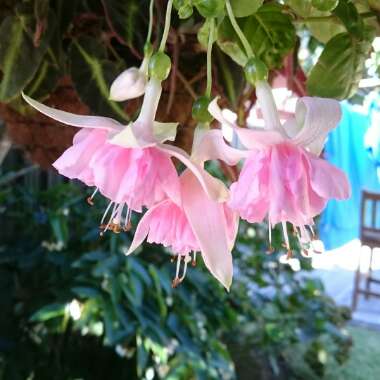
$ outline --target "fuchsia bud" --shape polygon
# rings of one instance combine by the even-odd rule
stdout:
[[[120,74],[116,78],[111,85],[109,99],[115,101],[124,101],[142,96],[145,92],[145,88],[147,83],[147,74],[146,70],[147,64],[147,59],[144,60],[140,68],[132,67],[127,69]]]

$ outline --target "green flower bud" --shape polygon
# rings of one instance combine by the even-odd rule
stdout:
[[[252,57],[248,60],[248,61],[244,69],[245,75],[247,82],[254,86],[255,86],[257,81],[267,80],[268,78],[268,69],[264,62],[259,59]]]
[[[193,104],[192,111],[192,115],[195,120],[202,123],[210,122],[214,119],[213,118],[208,111],[208,107],[210,102],[210,99],[206,96],[200,96]]]
[[[157,79],[161,81],[166,80],[169,75],[171,68],[171,61],[169,56],[162,52],[156,52],[151,58],[149,62],[149,76],[153,78]]]
[[[339,0],[312,0],[312,6],[317,9],[321,11],[330,11],[334,10],[337,6],[339,2]]]
[[[225,1],[223,0],[195,0],[195,5],[197,8],[199,12],[204,18],[217,17],[222,15],[224,11]]]

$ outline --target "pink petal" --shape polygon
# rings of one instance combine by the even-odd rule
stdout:
[[[311,167],[311,180],[310,178],[311,185],[315,192],[320,196],[327,199],[332,198],[343,200],[351,197],[351,188],[346,175],[343,171],[339,169],[322,159],[309,155]]]
[[[263,150],[255,150],[251,151],[250,157],[245,161],[239,177],[238,181],[231,185],[231,197],[228,204],[231,208],[239,213],[242,218],[250,222],[260,222],[264,219],[268,212],[270,197],[271,196],[269,182],[270,175],[269,166],[270,158],[268,149]]]
[[[221,160],[225,162],[229,165],[236,165],[241,159],[246,157],[248,153],[245,151],[240,150],[230,147],[225,141],[222,134],[221,130],[210,130],[206,132],[200,138],[200,140],[197,145],[193,148],[192,157],[194,161],[202,163],[209,160]]]
[[[229,290],[232,280],[233,273],[232,260],[232,256],[229,247],[229,243],[227,235],[227,227],[224,212],[224,205],[211,200],[207,197],[198,181],[191,172],[187,171],[181,176],[183,207],[189,222],[201,248],[202,256],[206,266],[216,279],[217,279]]]
[[[108,117],[92,116],[79,115],[73,114],[68,112],[55,109],[47,106],[33,99],[22,93],[24,100],[28,103],[34,108],[45,115],[54,119],[64,124],[76,127],[83,128],[102,129],[112,131],[120,131],[123,125],[116,121]]]
[[[87,185],[92,187],[94,184],[94,178],[92,169],[90,167],[90,162],[96,152],[106,144],[107,131],[98,129],[90,130],[92,129],[81,129],[74,137],[72,146],[65,151],[53,164],[60,174],[72,179],[79,179]]]
[[[255,149],[262,148],[279,143],[283,142],[284,138],[280,132],[273,130],[268,130],[255,128],[245,128],[239,127],[234,124],[230,122],[224,117],[220,108],[217,103],[218,98],[215,98],[209,105],[208,110],[213,117],[223,125],[231,127],[237,135],[243,146],[248,149]]]
[[[296,122],[300,129],[299,133],[293,138],[292,142],[297,145],[301,145],[317,156],[320,155],[329,131],[335,128],[341,119],[341,111],[339,102],[333,99],[313,97],[303,97],[298,100],[296,110]]]
[[[256,94],[258,102],[259,103],[265,124],[265,128],[268,130],[275,130],[282,134],[284,132],[280,122],[279,115],[274,98],[272,89],[266,80],[256,82]]]
[[[198,242],[194,235],[183,209],[179,207],[170,200],[165,200],[149,209],[140,221],[137,227],[133,241],[127,254],[132,253],[143,241],[147,237],[147,242],[161,244],[172,249],[174,253],[182,255],[188,254],[192,251],[199,251],[200,249]]]
[[[158,203],[158,204],[152,207],[144,214],[140,220],[135,232],[132,243],[131,243],[130,247],[127,252],[126,255],[130,255],[134,251],[141,245],[146,238],[149,232],[149,226],[152,215],[154,214],[155,210],[161,206],[161,203]],[[168,201],[163,201],[162,203],[166,202],[170,202]]]
[[[209,197],[214,200],[222,202],[228,199],[229,195],[228,191],[223,183],[219,180],[213,177],[208,173],[199,165],[193,162],[188,154],[183,150],[177,147],[171,145],[163,144],[158,144],[157,148],[170,155],[175,157],[185,164],[187,168],[191,171],[198,180],[200,184]]]
[[[175,202],[180,203],[179,179],[175,167],[168,155],[155,148],[146,148],[142,149],[124,148],[112,144],[108,144],[100,150],[93,157],[90,164],[94,174],[94,182],[102,194],[116,203],[125,203],[134,211],[141,212],[142,207],[150,207],[163,200],[166,196],[170,196]]]

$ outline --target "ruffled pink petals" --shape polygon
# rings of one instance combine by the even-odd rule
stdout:
[[[254,150],[250,151],[250,157],[245,161],[239,177],[238,181],[232,184],[230,189],[231,195],[228,204],[232,209],[237,211],[242,218],[252,223],[255,222],[261,222],[268,212],[269,206],[269,199],[268,195],[270,182],[268,159],[270,154],[269,148],[264,150]]]
[[[107,135],[107,131],[100,129],[80,129],[73,138],[73,145],[66,150],[53,164],[60,174],[72,179],[78,179],[85,183],[88,186],[94,186],[94,177],[92,169],[89,166],[90,161],[96,152],[106,143]]]
[[[132,253],[146,238],[148,242],[160,244],[170,248],[177,256],[177,272],[172,286],[176,286],[184,279],[188,262],[190,261],[190,253],[200,251],[206,267],[228,290],[231,284],[233,271],[231,250],[234,244],[238,228],[238,218],[236,213],[228,208],[226,204],[213,201],[207,196],[198,180],[191,171],[187,170],[180,177],[182,205],[177,205],[172,200],[167,199],[150,208],[142,218],[137,228],[130,248],[126,254]],[[182,261],[184,262],[183,276],[179,276],[179,269]]]
[[[193,233],[183,209],[170,200],[164,200],[147,211],[140,221],[136,229],[135,235],[127,254],[131,254],[146,238],[149,243],[163,244],[166,247],[170,248],[178,255],[186,255],[193,251],[199,251],[200,249],[198,242]]]
[[[90,162],[90,166],[94,174],[94,182],[104,196],[119,204],[125,203],[129,208],[140,213],[143,207],[150,207],[164,199],[165,197],[170,196],[176,203],[180,203],[179,179],[175,168],[169,157],[162,152],[154,148],[136,149],[124,148],[110,144],[106,144],[102,149],[98,150],[96,154]]]
[[[349,196],[349,184],[344,174],[338,169],[302,149],[288,142],[288,143],[279,144],[263,150],[252,151],[250,157],[246,160],[238,181],[231,186],[231,198],[229,204],[231,208],[239,212],[240,216],[250,222],[261,222],[267,215],[269,222],[273,225],[282,222],[289,222],[296,226],[302,226],[310,224],[313,218],[322,211],[330,198],[343,199]]]

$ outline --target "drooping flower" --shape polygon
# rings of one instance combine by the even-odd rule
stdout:
[[[231,187],[230,207],[238,212],[241,217],[249,222],[260,222],[267,216],[270,230],[274,224],[282,223],[285,241],[289,256],[291,253],[286,225],[287,221],[292,224],[302,248],[309,248],[313,232],[313,218],[324,209],[329,199],[347,199],[350,195],[350,186],[344,173],[319,157],[328,133],[332,129],[338,124],[341,114],[339,103],[331,99],[305,97],[298,100],[294,118],[281,125],[270,87],[266,82],[258,82],[256,87],[257,97],[261,107],[266,129],[254,129],[240,128],[228,122],[223,116],[215,98],[209,107],[209,112],[220,122],[233,128],[248,153],[238,180]]]
[[[173,281],[173,287],[177,286],[184,279],[189,261],[195,262],[196,252],[200,252],[206,266],[213,275],[228,289],[231,285],[233,272],[231,251],[235,242],[238,226],[238,215],[228,207],[227,202],[217,202],[209,198],[191,170],[186,169],[180,177],[180,192],[181,198],[180,202],[170,198],[166,199],[149,209],[142,218],[136,230],[133,241],[127,254],[132,253],[146,238],[149,243],[161,244],[171,249],[177,258],[177,266],[176,275]],[[225,144],[220,131],[214,130],[202,135],[193,150],[191,159],[202,167],[205,160],[213,159],[222,159],[231,165],[236,164],[245,154]],[[184,267],[181,274],[181,265],[183,261]]]
[[[62,123],[82,128],[74,138],[73,144],[54,164],[61,173],[71,178],[80,179],[88,185],[97,187],[94,195],[98,190],[110,199],[110,203],[102,219],[101,225],[104,230],[110,229],[117,232],[121,230],[121,221],[125,219],[125,225],[128,229],[131,210],[140,212],[143,207],[149,207],[168,196],[179,201],[179,178],[170,157],[174,156],[181,160],[194,173],[209,196],[215,199],[225,199],[228,193],[223,183],[210,175],[199,166],[191,161],[189,156],[182,149],[164,144],[165,141],[174,140],[176,133],[177,123],[161,123],[154,121],[161,93],[161,82],[152,78],[147,85],[143,103],[139,116],[136,121],[125,126],[112,119],[104,117],[76,115],[48,107],[30,98],[23,94],[25,100],[32,106],[44,114]],[[104,223],[106,215],[110,215],[108,223]],[[126,208],[125,217],[122,215]],[[88,202],[93,202],[91,197]]]

